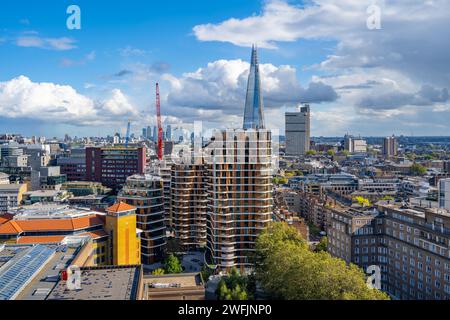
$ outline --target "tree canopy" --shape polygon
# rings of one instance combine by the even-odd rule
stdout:
[[[167,258],[165,262],[165,270],[167,274],[171,274],[182,273],[183,269],[181,264],[179,260],[174,254],[170,254]]]
[[[415,163],[411,166],[411,173],[414,175],[420,175],[418,176],[424,175],[427,171],[427,169],[423,166],[421,164]]]
[[[369,200],[370,199],[365,198],[361,196],[356,196],[353,200],[361,206],[363,207],[367,207],[371,206],[371,204]]]
[[[389,299],[387,295],[378,290],[369,288],[366,283],[366,276],[360,268],[353,264],[347,265],[343,260],[332,257],[329,253],[322,251],[313,253],[296,230],[285,223],[273,223],[257,238],[256,249],[256,261],[255,274],[263,289],[274,299],[301,300],[382,300]]]
[[[165,274],[165,270],[161,268],[157,268],[159,269],[154,269],[156,270],[152,271],[152,275],[163,275]]]
[[[247,291],[247,287],[249,286],[249,278],[240,274],[236,268],[233,268],[228,275],[224,276],[219,283],[216,292],[217,296],[219,300],[249,300],[249,295]]]
[[[322,252],[327,252],[327,248],[328,238],[326,237],[322,237],[319,242],[316,246],[315,248],[315,252],[319,252],[324,251]]]

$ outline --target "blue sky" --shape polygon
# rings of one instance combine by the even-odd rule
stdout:
[[[0,132],[11,131],[39,135],[64,135],[109,134],[124,130],[127,120],[131,117],[136,133],[142,125],[154,123],[154,82],[161,82],[165,122],[177,124],[201,119],[213,127],[226,123],[237,126],[242,115],[247,63],[250,57],[250,44],[257,41],[263,71],[267,117],[271,127],[283,129],[283,112],[292,109],[303,99],[313,102],[313,135],[341,135],[347,132],[366,135],[414,134],[433,135],[448,132],[448,124],[441,120],[449,115],[449,101],[446,86],[450,77],[447,69],[442,69],[442,63],[448,63],[449,39],[436,39],[435,30],[448,23],[446,17],[438,15],[449,6],[443,1],[436,1],[436,7],[427,7],[414,0],[411,6],[423,13],[418,18],[428,27],[430,35],[419,32],[401,17],[404,1],[392,1],[385,16],[382,30],[368,31],[366,27],[367,9],[371,2],[344,0],[337,7],[329,0],[303,1],[261,0],[193,1],[82,1],[7,1],[1,2],[0,23]],[[68,30],[66,26],[66,9],[71,3],[81,7],[82,30]],[[426,52],[415,41],[417,32],[430,46]],[[442,62],[440,68],[433,60]],[[379,1],[382,9],[385,1]]]

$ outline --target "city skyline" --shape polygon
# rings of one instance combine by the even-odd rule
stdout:
[[[166,124],[192,123],[200,120],[212,127],[240,127],[249,67],[248,52],[253,43],[258,44],[263,98],[265,102],[266,126],[284,131],[284,112],[293,111],[300,102],[309,102],[311,106],[311,136],[342,136],[346,133],[365,136],[412,135],[418,136],[447,135],[450,109],[448,90],[448,38],[438,39],[435,31],[449,29],[445,13],[449,5],[443,1],[428,3],[415,2],[406,7],[398,1],[387,3],[377,1],[381,11],[381,29],[371,30],[366,24],[369,3],[344,1],[337,6],[326,0],[308,2],[272,0],[267,1],[229,1],[226,5],[201,1],[190,4],[174,1],[171,6],[133,2],[128,6],[116,4],[93,3],[78,1],[81,12],[81,30],[68,30],[66,24],[68,2],[62,2],[49,8],[35,4],[19,5],[5,4],[7,15],[1,15],[0,34],[0,126],[7,132],[21,132],[28,135],[62,136],[66,133],[79,136],[113,134],[111,126],[124,135],[128,117],[133,121],[132,131],[136,134],[144,127],[155,123],[153,86],[158,80],[161,84],[163,118]],[[409,10],[421,10],[421,24],[407,18]],[[193,14],[189,19],[179,19],[181,12]],[[158,28],[164,28],[164,37],[157,32]],[[332,24],[331,15],[339,21]],[[176,6],[180,11],[167,9]],[[340,25],[335,31],[332,25]]]

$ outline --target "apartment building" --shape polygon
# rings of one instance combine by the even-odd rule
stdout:
[[[149,174],[142,175],[134,175],[128,178],[124,187],[120,192],[118,196],[118,200],[136,207],[137,227],[142,230],[141,237],[141,259],[143,264],[151,264],[162,260],[166,246],[166,233],[164,203],[164,197],[163,180],[161,177]]]
[[[394,136],[390,137],[385,137],[383,140],[382,150],[383,154],[386,158],[394,157],[397,156],[398,152],[398,142],[396,137]]]
[[[386,276],[384,280],[387,292],[394,297],[402,299],[450,300],[450,213],[445,210],[436,208],[404,207],[393,204],[380,205],[378,209],[384,218],[385,222],[384,244],[388,251]]]
[[[248,257],[254,249],[255,241],[260,232],[266,228],[271,219],[273,207],[271,159],[271,131],[263,129],[256,130],[233,130],[216,132],[215,139],[210,147],[214,154],[207,162],[209,198],[207,212],[207,249],[213,262],[223,269],[237,267],[243,269],[252,265]]]
[[[328,231],[328,251],[333,255],[358,265],[365,269],[371,265],[379,265],[381,272],[381,287],[395,299],[430,300],[450,300],[450,213],[444,209],[432,208],[423,208],[415,206],[404,206],[394,203],[384,202],[371,210],[341,209],[332,209],[330,218],[331,222]]]
[[[206,228],[207,212],[208,194],[206,184],[207,181],[205,167],[203,164],[178,164],[172,166],[171,191],[171,203],[172,217],[175,239],[186,249],[194,249],[206,246]]]
[[[329,210],[328,247],[329,253],[344,260],[348,263],[354,263],[366,269],[369,265],[382,263],[378,259],[377,253],[382,232],[381,220],[377,220],[378,212],[375,210],[365,210],[361,208],[341,207],[334,207]]]

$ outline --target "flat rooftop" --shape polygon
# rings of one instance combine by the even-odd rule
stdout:
[[[68,237],[61,243],[53,243],[30,245],[4,245],[0,246],[0,300],[44,300],[54,287],[59,279],[60,272],[68,267],[76,256],[84,243],[82,237]]]
[[[60,280],[47,298],[47,300],[133,300],[137,299],[141,269],[141,266],[119,266],[115,267],[112,266],[108,267],[101,267],[81,268],[81,290],[68,290],[66,287],[66,281]]]
[[[188,273],[184,274],[162,275],[144,275],[144,284],[148,285],[149,289],[155,289],[162,288],[166,287],[166,288],[171,286],[175,288],[194,287],[203,285],[200,275],[197,273]]]
[[[0,191],[19,191],[23,184],[0,184]]]
[[[14,215],[14,219],[17,220],[42,219],[49,219],[47,218],[56,219],[60,218],[63,219],[74,218],[78,217],[87,216],[100,213],[87,209],[85,209],[67,205],[55,204],[47,204],[37,203],[32,205],[22,207],[15,210],[11,210],[10,213]]]
[[[22,292],[35,278],[55,256],[56,248],[42,245],[36,245],[34,246],[6,246],[2,248],[1,256],[2,264],[0,268],[0,300],[15,300]]]

